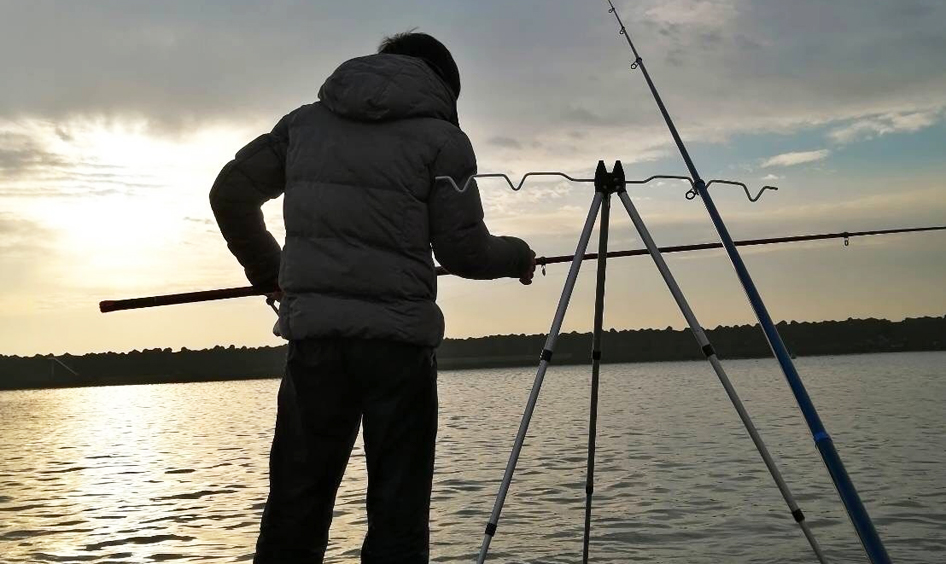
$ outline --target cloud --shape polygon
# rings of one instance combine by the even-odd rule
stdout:
[[[730,213],[726,219],[742,226],[736,231],[761,234],[766,233],[796,233],[802,230],[798,227],[804,225],[803,230],[810,232],[890,228],[927,225],[941,225],[946,211],[946,199],[944,195],[944,187],[933,184],[896,191],[860,195],[845,200],[804,202],[789,206],[780,206],[767,210],[765,214],[751,213]]]
[[[76,162],[57,152],[50,150],[42,132],[21,127],[21,131],[8,130],[0,130],[0,197],[10,196],[31,198],[36,197],[84,195],[112,191],[116,188],[105,186],[116,182],[116,175],[111,169],[98,167],[91,163]]]
[[[609,116],[601,115],[577,104],[568,104],[561,113],[561,117],[568,122],[586,126],[614,126],[618,120],[616,116]]]
[[[0,174],[8,178],[22,176],[40,169],[62,166],[63,162],[61,157],[43,148],[37,140],[26,134],[7,131],[0,131]]]
[[[517,140],[513,138],[504,136],[494,136],[487,140],[487,143],[498,147],[516,149],[521,149],[522,147],[521,143]]]
[[[664,0],[658,4],[647,9],[643,12],[647,18],[654,22],[673,25],[699,27],[703,29],[707,27],[721,27],[733,19],[737,12],[737,2],[729,0]]]
[[[36,236],[48,234],[37,223],[18,217],[12,213],[0,212],[0,249],[6,257],[10,253],[28,253],[44,247],[42,243],[43,238]]]
[[[867,139],[891,133],[915,132],[935,124],[940,118],[941,113],[937,111],[922,111],[918,112],[898,113],[876,116],[872,116],[857,120],[842,127],[836,128],[829,132],[828,137],[839,143],[849,143],[855,141]]]
[[[638,128],[655,123],[656,111],[638,73],[629,70],[628,53],[607,11],[588,10],[584,3],[561,3],[537,14],[529,4],[485,0],[474,3],[449,3],[433,11],[423,2],[302,3],[276,0],[264,11],[247,2],[195,4],[185,0],[169,0],[156,5],[138,1],[116,9],[106,2],[10,2],[0,23],[0,67],[4,68],[4,87],[0,92],[0,120],[29,116],[60,121],[86,115],[145,120],[156,131],[185,135],[210,123],[270,126],[282,113],[315,99],[321,81],[344,59],[371,52],[383,35],[415,25],[449,41],[464,78],[464,95],[460,101],[461,124],[483,128],[482,142],[494,137],[526,138],[521,132],[543,137],[561,127],[563,118],[589,129],[620,126]],[[889,3],[837,0],[830,3],[727,0],[641,0],[616,3],[684,137],[720,140],[743,132],[790,131],[889,114],[942,107],[946,80],[938,65],[946,45],[946,3],[915,0]]]
[[[946,18],[946,4],[920,1],[884,5],[842,0],[827,5],[817,2],[734,1],[728,2],[642,0],[618,6],[630,31],[684,137],[700,136],[706,130],[718,130],[723,138],[739,133],[792,132],[871,116],[942,109],[946,105],[938,91],[946,90],[946,75],[931,66],[946,48],[946,29],[929,18]],[[704,17],[721,37],[709,43],[697,32]],[[661,65],[681,65],[679,70],[661,70]],[[700,96],[693,96],[692,84],[700,84]],[[642,19],[656,22],[652,29],[640,23]],[[635,87],[631,91],[634,98],[646,95]],[[875,44],[885,44],[884,50],[870,49]],[[626,106],[636,112],[636,106],[648,105],[632,103]]]
[[[760,166],[764,168],[776,166],[791,166],[806,163],[819,161],[825,159],[831,152],[826,149],[820,150],[784,153],[766,159]]]
[[[500,233],[515,233],[528,237],[550,236],[574,239],[576,233],[580,231],[588,211],[587,207],[569,204],[557,206],[546,211],[524,215],[513,215],[491,218],[490,227]]]
[[[59,278],[49,272],[56,256],[57,235],[37,222],[6,212],[0,212],[0,291],[0,309],[6,312],[28,308],[31,296],[36,293],[38,288],[44,287]]]
[[[82,122],[60,123],[28,119],[11,122],[0,119],[0,197],[32,198],[103,196],[118,194],[132,194],[150,191],[167,186],[162,178],[167,176],[168,167],[157,161],[167,156],[149,153],[157,145],[142,143],[142,136],[121,135],[120,129],[104,123],[88,123]],[[186,148],[181,148],[180,153],[187,154]]]

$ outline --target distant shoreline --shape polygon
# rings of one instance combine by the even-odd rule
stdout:
[[[218,347],[202,350],[153,349],[123,353],[95,353],[78,356],[62,355],[53,360],[49,355],[20,356],[0,356],[0,390],[27,389],[278,378],[282,373],[286,346],[249,348]],[[813,322],[780,322],[778,328],[790,351],[800,357],[895,352],[946,351],[946,316],[905,319],[897,322],[879,319]],[[536,366],[546,335],[503,335],[465,339],[446,339],[437,352],[440,370],[463,370]],[[611,329],[602,334],[602,363],[628,363],[697,360],[704,358],[689,331],[668,329],[617,330]],[[770,357],[771,353],[758,324],[708,329],[707,334],[722,359]],[[561,334],[557,342],[552,364],[561,365],[590,364],[591,333],[573,333]]]

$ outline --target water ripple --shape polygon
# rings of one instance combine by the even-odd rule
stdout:
[[[267,458],[275,414],[276,380],[0,392],[0,553],[4,564],[187,562],[250,562],[267,490]],[[811,554],[720,387],[704,362],[607,366],[602,368],[591,550],[594,562],[811,562]],[[942,433],[946,408],[946,353],[921,353],[799,359],[799,367],[890,552],[897,562],[941,562],[946,551],[946,433]],[[589,368],[555,366],[549,371],[491,551],[491,562],[566,563],[580,559],[584,516]],[[441,415],[432,508],[432,562],[474,561],[534,372],[524,369],[448,372],[440,374]],[[831,561],[862,561],[862,552],[776,365],[769,360],[727,362],[732,378]],[[359,439],[337,499],[327,562],[356,562],[366,526],[364,452]]]

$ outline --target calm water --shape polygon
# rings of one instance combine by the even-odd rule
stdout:
[[[266,489],[267,455],[273,426],[277,380],[0,392],[0,562],[249,562]],[[813,558],[708,364],[690,362],[603,366],[592,553],[595,562],[812,562]],[[895,562],[946,562],[946,353],[918,353],[798,359],[799,369]],[[441,416],[432,522],[432,555],[435,562],[473,561],[533,376],[531,368],[440,373]],[[590,369],[560,366],[549,371],[491,554],[495,562],[580,562]],[[726,362],[730,374],[832,562],[866,561],[791,397],[773,360]],[[358,444],[339,494],[328,562],[355,562],[365,526],[363,452]]]

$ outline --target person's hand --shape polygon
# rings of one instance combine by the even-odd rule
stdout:
[[[280,290],[266,294],[266,301],[267,305],[271,306],[275,310],[275,304],[280,302],[283,298],[283,292]]]
[[[521,284],[525,285],[529,285],[532,283],[536,267],[536,255],[534,251],[530,251],[531,255],[529,267],[526,273],[521,276],[519,280]]]

